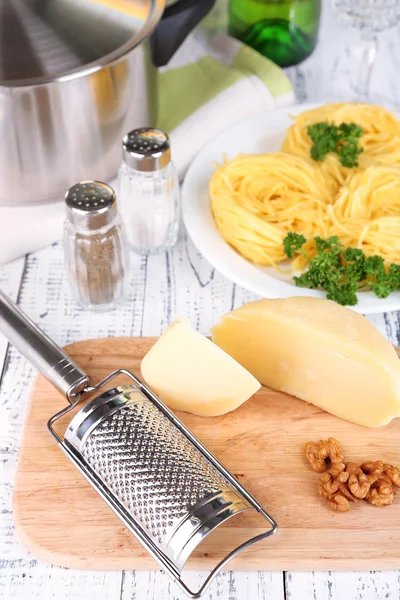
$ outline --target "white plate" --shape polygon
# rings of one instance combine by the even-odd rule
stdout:
[[[215,225],[210,208],[208,184],[213,172],[213,161],[222,162],[224,153],[230,160],[240,153],[265,153],[279,150],[287,129],[292,122],[289,115],[296,115],[317,105],[298,105],[298,106],[272,111],[242,122],[217,136],[199,153],[188,170],[182,189],[183,217],[187,231],[196,247],[215,268],[229,279],[260,296],[271,298],[297,296],[325,297],[325,292],[297,287],[291,281],[289,276],[280,274],[271,267],[259,267],[249,262],[234,250],[220,235]],[[379,299],[372,292],[366,291],[358,293],[358,304],[352,309],[365,314],[390,311],[400,309],[400,292],[393,293],[386,299]]]

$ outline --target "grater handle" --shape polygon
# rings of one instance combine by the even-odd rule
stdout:
[[[90,379],[86,373],[29,318],[6,295],[0,291],[0,330],[5,336],[27,359],[69,399],[75,394],[83,390],[90,383]]]

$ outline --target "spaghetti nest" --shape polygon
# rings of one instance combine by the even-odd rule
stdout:
[[[333,199],[320,171],[304,160],[284,153],[272,153],[263,155],[241,155],[217,168],[210,181],[211,207],[217,227],[223,238],[241,254],[249,260],[260,265],[274,265],[286,259],[283,247],[283,239],[289,231],[299,232],[308,237],[328,235],[329,227],[327,206]]]
[[[396,167],[384,166],[372,166],[355,174],[346,186],[340,190],[334,203],[326,208],[329,219],[329,235],[337,235],[344,246],[361,248],[367,256],[380,255],[386,261],[400,263],[400,169]]]
[[[310,154],[312,142],[307,132],[307,126],[322,122],[327,122],[337,125],[344,123],[357,123],[363,129],[363,135],[360,140],[360,144],[363,150],[358,159],[359,169],[365,169],[372,165],[379,164],[400,166],[400,123],[392,113],[378,106],[365,104],[349,103],[345,104],[328,104],[316,109],[303,112],[296,118],[294,123],[289,129],[282,145],[282,151],[300,157],[307,161],[312,161]],[[321,172],[332,195],[336,194],[341,187],[346,185],[355,170],[342,166],[336,154],[329,154],[322,163],[316,163],[316,168]]]

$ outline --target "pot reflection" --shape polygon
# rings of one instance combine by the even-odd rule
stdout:
[[[61,198],[64,191],[76,181],[87,179],[111,180],[116,174],[120,162],[122,137],[130,129],[154,123],[156,118],[156,71],[151,62],[146,41],[120,61],[83,77],[36,86],[24,86],[0,89],[0,205],[29,203],[55,200]]]

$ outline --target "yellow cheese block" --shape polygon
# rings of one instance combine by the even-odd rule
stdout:
[[[169,407],[203,416],[215,416],[224,414],[237,408],[257,391],[261,386],[259,382],[237,362],[207,338],[192,329],[187,319],[181,319],[172,323],[142,360],[141,369],[142,375],[148,385]]]
[[[212,328],[212,340],[239,362],[262,383],[268,387],[288,393],[316,405],[337,416],[365,426],[376,427],[385,425],[400,414],[400,362],[393,347],[374,327],[365,317],[349,309],[324,299],[301,297],[294,297],[285,299],[266,299],[247,304],[223,316],[220,322]]]

